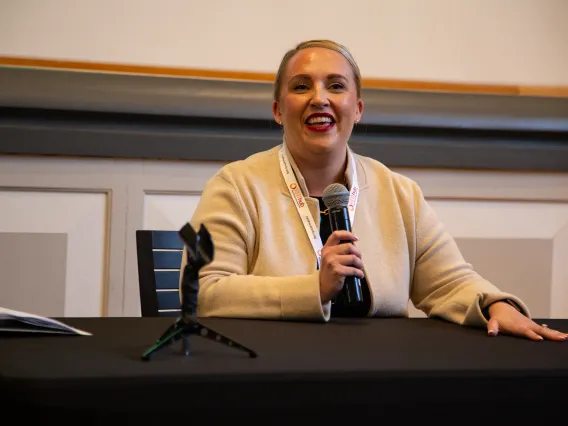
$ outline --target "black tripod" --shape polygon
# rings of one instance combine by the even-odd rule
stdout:
[[[142,356],[142,360],[149,360],[153,353],[181,339],[183,343],[183,354],[186,356],[190,355],[190,335],[194,334],[202,337],[247,352],[252,359],[258,356],[254,351],[220,334],[201,324],[197,320],[197,303],[199,287],[199,270],[213,260],[214,248],[210,234],[204,225],[201,226],[197,235],[189,222],[180,229],[179,234],[187,249],[187,263],[183,272],[181,290],[182,295],[181,310],[181,315],[163,334],[154,345],[144,352]]]

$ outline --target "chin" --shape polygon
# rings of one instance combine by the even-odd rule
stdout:
[[[345,144],[343,144],[334,137],[310,137],[305,140],[305,145],[309,147],[312,151],[320,153],[328,153],[338,148]]]

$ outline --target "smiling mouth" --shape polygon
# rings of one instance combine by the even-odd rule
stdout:
[[[306,126],[310,131],[323,132],[328,131],[333,128],[335,124],[335,120],[330,116],[313,116],[308,118],[305,122]]]

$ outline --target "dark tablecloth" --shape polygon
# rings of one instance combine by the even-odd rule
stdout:
[[[511,336],[488,337],[483,329],[464,327],[433,319],[335,319],[328,324],[247,320],[203,319],[203,324],[255,350],[259,358],[251,358],[245,353],[196,336],[191,337],[192,353],[189,357],[180,356],[180,344],[156,353],[151,361],[141,361],[141,354],[150,347],[172,322],[173,318],[64,318],[67,324],[92,332],[94,336],[2,336],[0,342],[0,386],[5,414],[15,410],[21,416],[39,416],[61,421],[66,417],[83,424],[93,424],[113,418],[136,423],[182,421],[193,424],[199,419],[205,421],[257,421],[262,424],[293,424],[298,421],[327,424],[348,424],[366,421],[381,422],[393,417],[393,424],[409,424],[429,420],[459,424],[492,424],[491,420],[547,420],[567,418],[566,391],[568,387],[568,342],[535,342]],[[537,320],[564,331],[568,331],[568,320]]]

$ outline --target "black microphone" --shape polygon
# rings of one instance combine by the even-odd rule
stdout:
[[[343,185],[335,183],[330,185],[324,190],[323,197],[324,203],[328,209],[331,228],[332,232],[338,230],[345,230],[351,232],[351,224],[348,211],[349,197],[349,190]],[[354,276],[345,277],[344,285],[342,290],[344,294],[347,305],[357,305],[363,302],[363,297],[361,283],[359,278]],[[342,241],[339,243],[345,243],[349,241]]]

